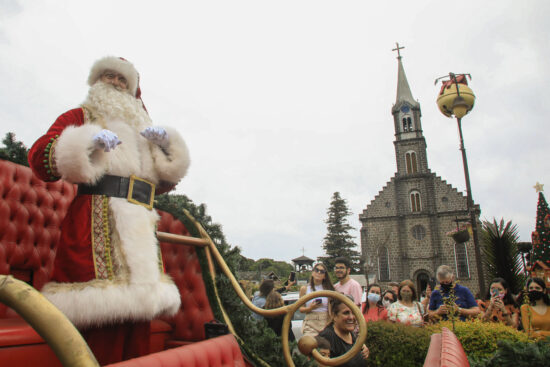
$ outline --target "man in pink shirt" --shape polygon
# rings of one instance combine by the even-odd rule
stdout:
[[[335,266],[334,270],[336,276],[340,281],[333,285],[336,291],[352,297],[356,305],[360,307],[362,299],[362,288],[360,284],[356,281],[350,278],[350,273],[351,269],[349,260],[344,257],[339,257],[335,259]]]

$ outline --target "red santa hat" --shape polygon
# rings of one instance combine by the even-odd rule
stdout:
[[[106,70],[118,72],[126,78],[128,82],[128,89],[131,94],[137,98],[140,98],[141,92],[139,88],[139,75],[133,64],[123,58],[111,56],[108,56],[96,61],[92,67],[88,79],[88,85],[93,86]]]

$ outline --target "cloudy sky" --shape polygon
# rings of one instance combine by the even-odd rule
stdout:
[[[394,131],[390,109],[395,100],[397,73],[395,42],[406,47],[401,51],[412,94],[421,103],[423,131],[428,145],[428,163],[431,170],[463,192],[465,187],[456,123],[440,114],[435,103],[439,87],[433,81],[449,72],[470,73],[477,100],[474,110],[462,120],[474,198],[481,206],[483,219],[502,218],[517,223],[521,240],[528,241],[535,222],[537,195],[532,186],[538,181],[550,185],[548,104],[550,27],[548,1],[384,1],[178,1],[50,1],[0,0],[0,136],[12,130],[29,147],[60,114],[81,103],[87,92],[86,78],[93,61],[105,55],[123,56],[133,62],[141,74],[142,96],[155,124],[176,126],[190,147],[192,167],[177,189],[198,203],[206,203],[214,220],[222,224],[229,243],[240,246],[244,256],[254,258],[266,257],[288,261],[303,254],[313,258],[322,255],[326,213],[332,194],[338,190],[354,212],[349,222],[359,229],[359,215],[395,172]]]

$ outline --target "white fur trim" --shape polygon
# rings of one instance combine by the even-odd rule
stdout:
[[[138,321],[151,320],[160,315],[172,316],[178,311],[181,301],[177,287],[173,283],[161,282],[153,284],[118,284],[108,281],[95,281],[85,288],[76,287],[71,290],[71,283],[66,284],[51,282],[46,284],[42,291],[43,295],[64,313],[76,327],[81,327],[114,323],[131,320]],[[94,282],[101,283],[93,285]]]
[[[109,203],[113,219],[120,239],[120,243],[128,266],[130,270],[130,282],[135,283],[155,283],[159,281],[160,277],[160,272],[158,258],[158,243],[155,234],[155,226],[159,218],[158,213],[154,210],[149,210],[144,207],[130,203],[126,199],[118,198],[110,198]]]
[[[159,217],[156,211],[151,211],[141,206],[129,203],[123,198],[109,198],[109,206],[117,236],[111,236],[111,246],[120,246],[125,261],[121,261],[128,266],[128,279],[102,280],[94,280],[84,283],[58,283],[52,282],[45,285],[41,292],[77,326],[96,325],[131,320],[150,320],[160,315],[174,315],[180,307],[181,299],[177,288],[168,276],[162,273],[158,260],[158,245],[154,230]]]
[[[101,150],[95,150],[92,138],[95,134],[101,130],[101,126],[90,124],[86,124],[79,126],[69,126],[64,129],[57,141],[54,156],[58,171],[63,179],[72,183],[83,183],[94,184],[104,175],[107,163],[107,155]]]
[[[180,134],[175,129],[168,127],[164,127],[169,138],[169,145],[167,149],[168,156],[156,145],[151,149],[157,173],[160,180],[175,184],[179,182],[186,175],[190,162],[189,153],[186,145]]]
[[[90,72],[88,79],[88,85],[91,86],[99,79],[105,70],[110,70],[115,71],[123,75],[128,81],[128,89],[131,95],[135,97],[138,85],[139,75],[133,64],[126,60],[123,60],[117,57],[111,56],[107,56],[95,62]]]

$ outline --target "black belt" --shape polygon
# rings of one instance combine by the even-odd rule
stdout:
[[[106,175],[94,185],[79,184],[77,195],[103,195],[113,197],[125,198],[130,202],[135,204],[144,206],[151,210],[153,205],[155,190],[155,185],[150,182],[133,175],[129,177],[123,177],[110,175]]]

